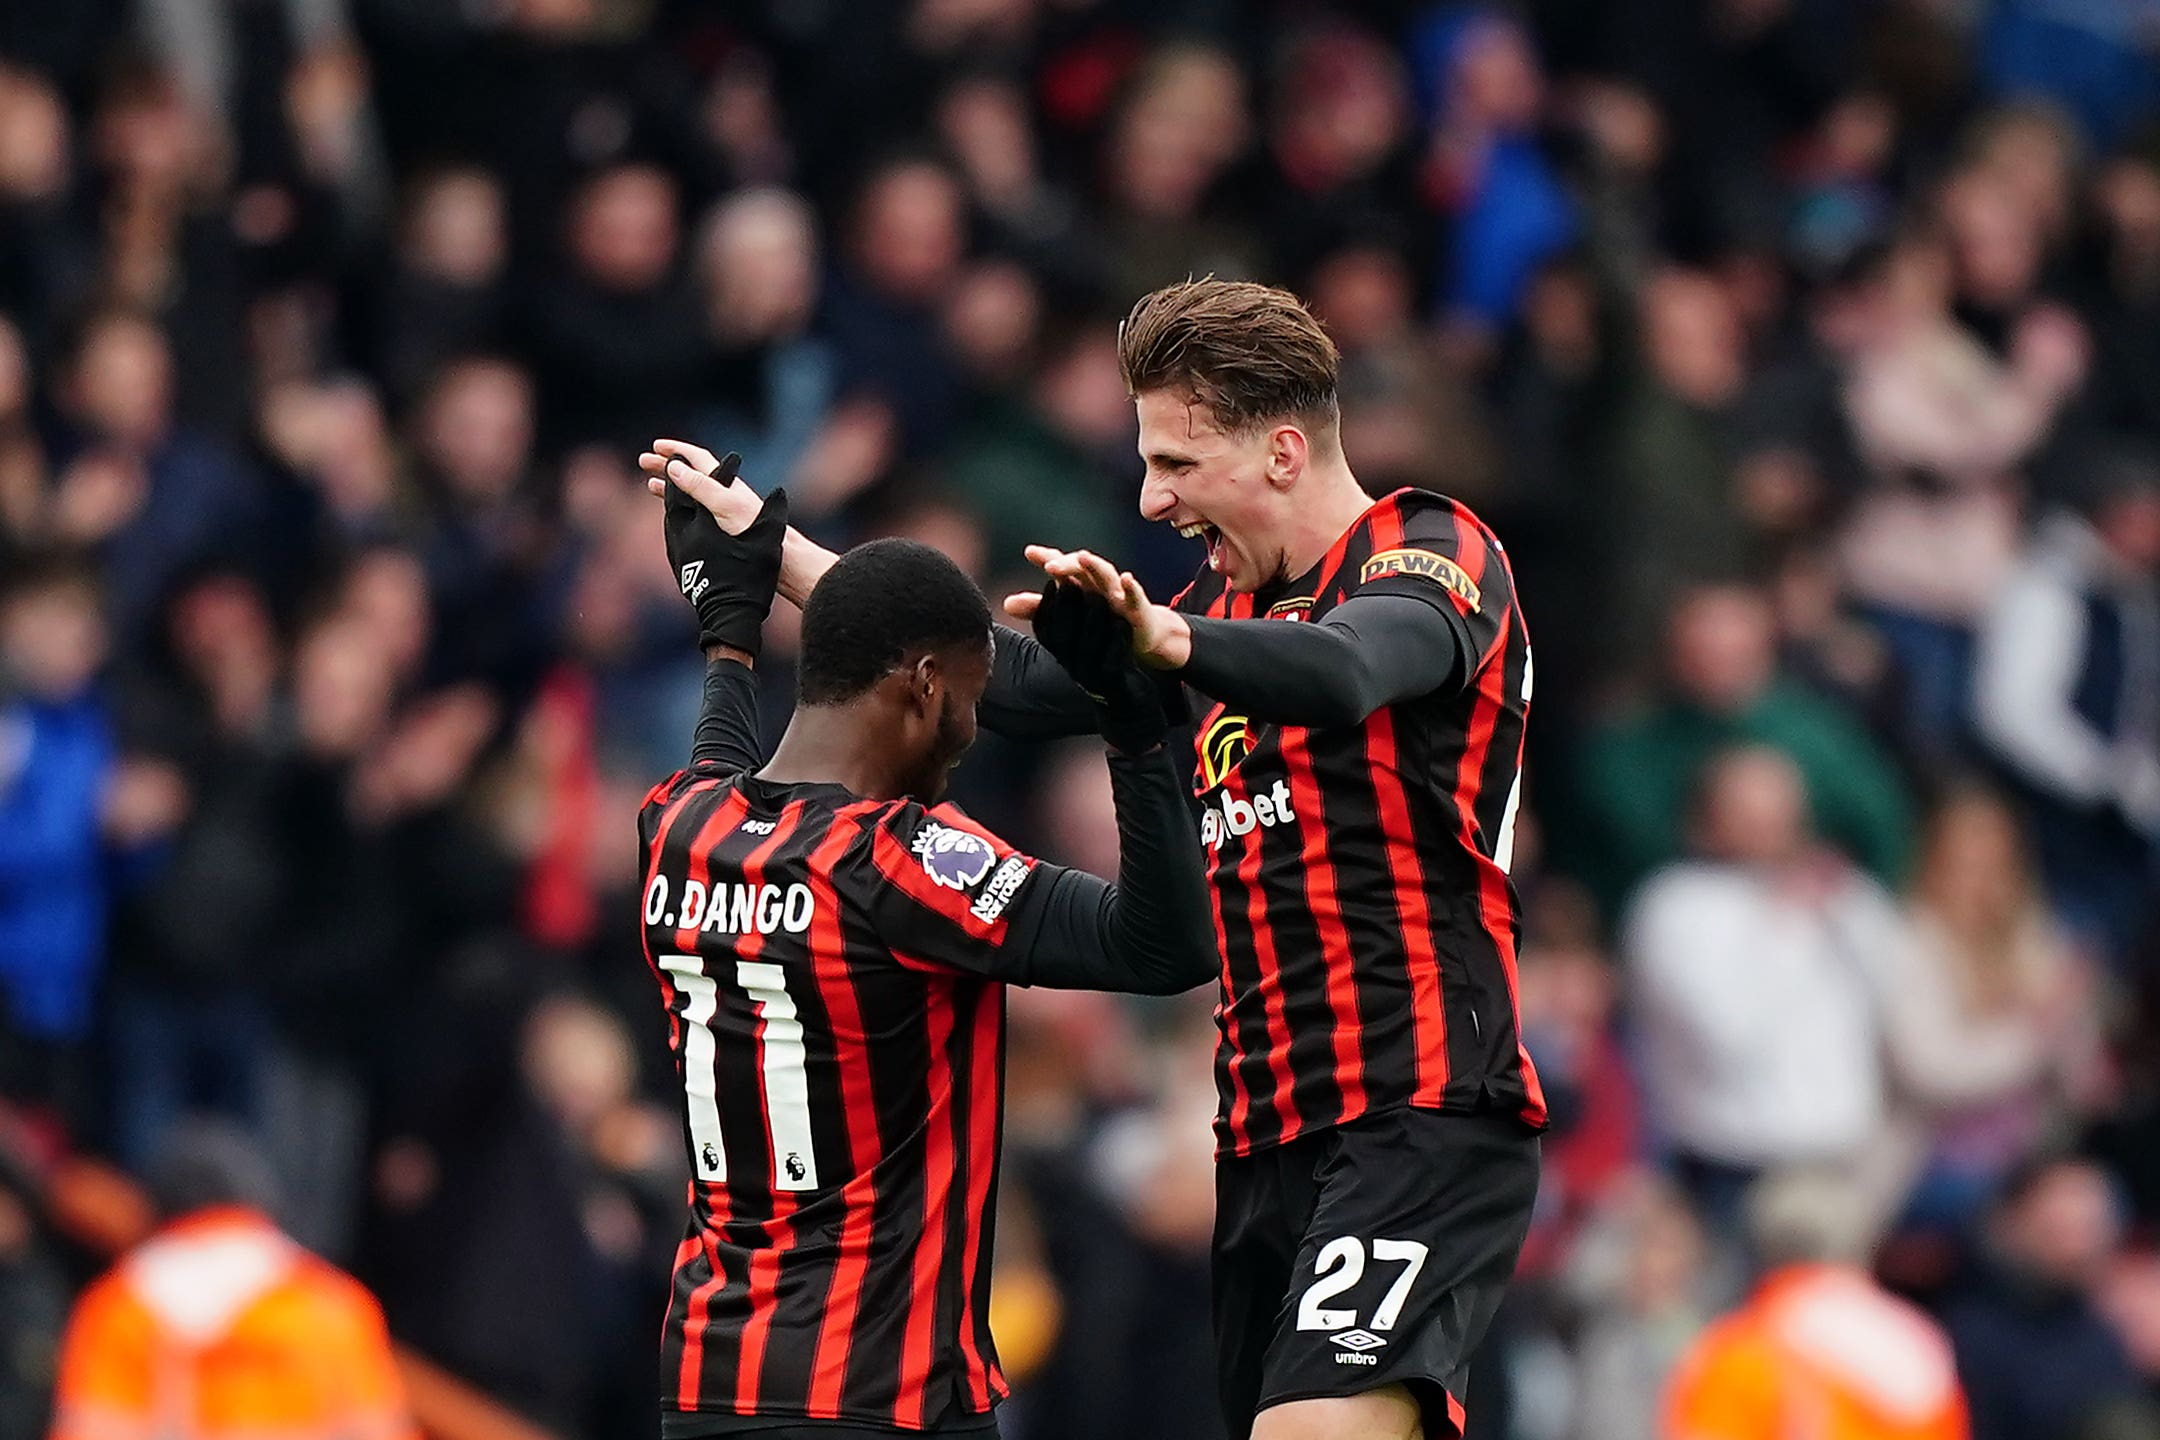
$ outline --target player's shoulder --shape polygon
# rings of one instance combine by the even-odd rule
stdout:
[[[703,806],[707,803],[717,804],[738,786],[739,774],[708,765],[698,765],[679,770],[649,790],[639,808],[638,821],[641,838],[649,846],[660,834],[664,823],[687,806]]]
[[[1365,517],[1363,540],[1346,555],[1345,577],[1352,589],[1380,586],[1425,595],[1431,585],[1449,593],[1464,613],[1505,610],[1510,587],[1498,542],[1473,512],[1456,500],[1436,492],[1405,487],[1377,500]]]
[[[1468,504],[1441,492],[1406,485],[1378,498],[1367,513],[1367,523],[1376,541],[1397,537],[1412,541],[1423,539],[1451,541],[1458,544],[1471,539],[1497,550],[1500,543],[1492,530]]]
[[[976,882],[1012,848],[990,829],[950,802],[928,806],[912,798],[889,802],[874,813],[868,828],[902,848],[915,866],[938,883],[959,889]]]
[[[966,924],[972,933],[990,933],[1038,863],[954,804],[927,805],[904,799],[882,807],[865,827],[863,854],[878,889],[901,892],[919,904]]]
[[[651,788],[641,803],[641,814],[661,811],[693,792],[718,792],[732,789],[740,776],[736,772],[706,761],[675,772]]]

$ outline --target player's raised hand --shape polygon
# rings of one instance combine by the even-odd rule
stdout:
[[[639,467],[648,475],[647,488],[654,495],[666,497],[675,491],[688,496],[712,515],[726,534],[741,534],[760,514],[761,498],[738,476],[740,457],[731,452],[725,461],[704,447],[672,438],[659,438],[639,459]]]
[[[1134,652],[1129,625],[1099,594],[1081,585],[1053,579],[1047,582],[1032,610],[1036,639],[1086,693],[1095,706],[1099,730],[1113,747],[1126,754],[1138,754],[1160,744],[1172,721],[1159,683],[1141,669]]]
[[[764,623],[777,587],[789,508],[784,488],[773,491],[738,535],[724,530],[718,519],[681,485],[665,485],[664,527],[668,556],[680,590],[699,616],[700,644],[710,653],[717,648],[754,661],[759,651]],[[704,478],[719,487],[733,482],[741,458],[731,452]]]
[[[1129,572],[1122,572],[1089,550],[1067,552],[1044,546],[1029,546],[1024,554],[1054,581],[1070,584],[1100,596],[1131,630],[1135,655],[1145,664],[1156,669],[1177,669],[1184,665],[1190,657],[1190,630],[1182,616],[1168,607],[1152,603],[1137,579]],[[1009,597],[1005,609],[1018,618],[1030,618],[1040,597],[1031,591]]]

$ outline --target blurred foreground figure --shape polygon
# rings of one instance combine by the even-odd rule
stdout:
[[[356,1281],[286,1238],[266,1216],[274,1203],[269,1165],[236,1128],[200,1120],[175,1127],[151,1181],[164,1225],[81,1295],[63,1342],[52,1440],[115,1440],[241,1437],[282,1440],[335,1436],[340,1440],[405,1440],[413,1436],[378,1304]]]
[[[1925,1440],[1967,1440],[1970,1430],[1951,1345],[1933,1319],[1879,1287],[1864,1267],[1865,1226],[1856,1226],[1844,1186],[1828,1173],[1796,1173],[1758,1187],[1749,1207],[1756,1242],[1770,1268],[1746,1303],[1704,1332],[1680,1364],[1667,1395],[1664,1434],[1672,1440]]]

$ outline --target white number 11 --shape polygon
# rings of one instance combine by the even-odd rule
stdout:
[[[736,982],[758,1019],[765,1116],[773,1163],[772,1183],[776,1190],[800,1191],[818,1188],[818,1177],[809,1109],[804,1030],[782,966],[766,962],[737,961]],[[716,980],[705,972],[703,956],[671,954],[660,961],[685,997],[681,1054],[693,1163],[698,1179],[718,1183],[727,1179],[726,1148],[717,1105],[717,1042],[711,1025],[721,998]]]

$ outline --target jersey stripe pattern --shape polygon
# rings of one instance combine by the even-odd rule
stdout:
[[[1541,1129],[1546,1102],[1520,1037],[1516,994],[1517,900],[1508,874],[1532,671],[1531,650],[1504,552],[1466,507],[1431,492],[1405,488],[1376,502],[1313,570],[1296,580],[1242,596],[1207,571],[1173,603],[1188,614],[1311,623],[1356,594],[1412,595],[1459,618],[1474,658],[1464,685],[1381,709],[1360,725],[1323,729],[1260,723],[1213,702],[1196,729],[1195,791],[1212,872],[1216,930],[1222,953],[1217,1138],[1222,1152],[1244,1155],[1362,1115],[1403,1106],[1459,1112],[1499,1109]]]
[[[987,1321],[1001,1107],[1006,909],[1025,896],[1035,865],[949,807],[858,800],[835,785],[784,785],[690,769],[655,788],[643,806],[645,950],[666,1007],[693,1178],[663,1337],[662,1410],[825,1420],[913,1431],[989,1411],[1006,1392]]]

